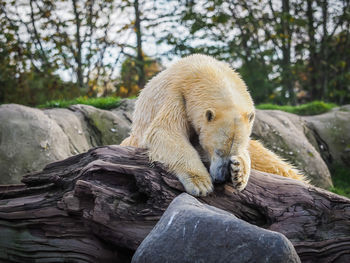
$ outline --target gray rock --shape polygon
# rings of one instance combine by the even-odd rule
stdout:
[[[235,262],[239,263],[250,262],[281,262],[285,263],[290,262],[301,262],[291,242],[282,234],[257,227],[237,218],[233,215],[217,208],[207,205],[201,203],[191,196],[187,194],[182,194],[174,199],[157,224],[151,232],[144,240],[138,248],[133,257],[132,262],[135,263],[167,263],[190,262],[221,263]]]
[[[131,125],[132,121],[132,117],[135,106],[136,99],[123,99],[120,104],[117,108],[111,110],[111,112],[112,112],[120,118],[124,120]]]
[[[90,135],[87,129],[84,121],[75,113],[68,109],[62,109],[58,108],[56,109],[52,109],[44,110],[44,112],[48,117],[56,122],[67,136],[69,140],[70,152],[73,155],[84,152],[88,151],[91,147],[96,146],[92,143],[96,140],[90,140]]]
[[[56,161],[64,159],[70,156],[69,140],[67,136],[56,122],[51,119],[40,110],[20,105],[12,104],[0,105],[0,184],[8,184],[19,183],[23,175],[28,172],[43,169],[46,164]]]
[[[332,111],[321,115],[304,117],[305,120],[308,126],[314,132],[317,143],[316,147],[322,155],[327,162],[331,165],[335,164],[350,167],[350,111],[342,110],[343,109],[349,108],[349,104],[337,109]]]
[[[53,109],[41,110],[14,104],[0,105],[0,184],[19,183],[23,175],[27,173],[43,169],[46,165],[52,162],[64,159],[74,154],[85,152],[92,147],[103,145],[118,144],[128,135],[130,129],[132,112],[134,103],[130,100],[124,100],[120,106],[112,111],[108,111],[97,109],[91,106],[83,105],[75,105],[67,109]]]
[[[96,138],[97,145],[101,145],[120,144],[122,140],[128,136],[130,129],[130,121],[110,111],[98,109],[94,107],[87,105],[82,105],[80,104],[71,106],[70,109],[76,112],[79,112],[83,115],[88,128],[91,135]]]
[[[328,168],[326,164],[312,142],[315,141],[306,124],[306,123],[302,117],[292,114],[275,110],[257,110],[256,118],[253,129],[253,137],[260,140],[267,147],[291,163],[304,173],[314,186],[315,185],[327,189],[332,186],[331,176]],[[314,116],[309,118],[314,118]]]
[[[350,104],[346,105],[341,105],[343,106],[333,108],[331,111],[341,111],[350,112]]]
[[[126,99],[121,101],[118,107],[109,111],[97,109],[91,106],[83,105],[75,105],[67,109],[51,109],[43,111],[23,106],[11,104],[0,106],[0,170],[0,184],[9,183],[18,183],[24,173],[42,169],[47,164],[87,150],[92,147],[111,144],[118,144],[129,134],[135,100]],[[325,188],[331,187],[331,181],[328,169],[321,157],[330,165],[335,164],[350,166],[350,121],[349,104],[335,109],[328,113],[316,116],[302,117],[278,111],[257,111],[257,116],[252,136],[261,140],[266,146],[292,163],[306,174],[315,185]]]

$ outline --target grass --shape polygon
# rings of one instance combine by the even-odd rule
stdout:
[[[109,96],[111,97],[90,98],[84,97],[79,97],[75,99],[69,100],[53,100],[46,103],[38,106],[40,108],[66,108],[72,105],[77,104],[81,104],[90,105],[102,109],[110,109],[118,107],[120,103],[121,97],[115,97]],[[289,106],[287,105],[283,106],[272,104],[261,104],[257,106],[258,109],[269,110],[279,110],[300,115],[315,115],[327,112],[338,105],[331,103],[327,103],[320,101],[315,101],[297,106]]]
[[[267,110],[279,110],[299,115],[315,115],[327,112],[337,106],[336,104],[323,102],[321,101],[314,101],[312,102],[296,106],[291,106],[287,105],[283,106],[272,104],[261,104],[257,106],[258,109]]]
[[[335,166],[331,168],[333,184],[335,186],[329,190],[337,194],[350,198],[350,175],[349,168],[347,168],[343,166]]]
[[[72,105],[77,104],[82,104],[94,106],[94,107],[102,109],[110,109],[118,107],[120,103],[121,98],[119,97],[113,97],[112,96],[108,97],[92,98],[81,97],[71,100],[55,100],[47,102],[44,104],[37,106],[40,108],[66,108]]]

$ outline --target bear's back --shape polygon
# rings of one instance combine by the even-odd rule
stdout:
[[[137,137],[141,138],[143,134],[158,114],[162,114],[162,108],[173,107],[185,99],[192,104],[200,104],[205,101],[205,107],[211,104],[218,104],[230,106],[235,104],[246,111],[250,111],[254,106],[245,84],[238,74],[226,63],[205,55],[195,54],[181,59],[173,64],[163,71],[159,73],[148,82],[146,86],[141,92],[136,103],[133,118],[133,122],[132,133]]]

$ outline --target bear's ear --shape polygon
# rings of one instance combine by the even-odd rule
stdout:
[[[205,114],[207,121],[210,122],[214,119],[215,115],[213,111],[210,109],[208,109]]]
[[[248,119],[250,123],[254,120],[255,114],[256,113],[252,112],[248,115]]]

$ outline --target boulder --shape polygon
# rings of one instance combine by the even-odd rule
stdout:
[[[10,184],[19,183],[23,175],[27,173],[43,169],[45,165],[55,161],[61,160],[73,155],[85,152],[93,147],[114,144],[119,144],[129,133],[134,102],[131,100],[123,100],[119,107],[111,111],[102,110],[86,105],[76,105],[72,106],[68,109],[50,109],[42,110],[14,104],[6,104],[0,106],[0,168],[2,172],[0,174],[0,184]]]
[[[70,107],[70,109],[83,115],[85,121],[87,125],[88,133],[92,136],[96,138],[97,145],[101,145],[120,144],[122,140],[128,136],[130,129],[130,120],[122,116],[107,110],[98,109],[92,106],[79,104]]]
[[[23,175],[29,172],[43,169],[49,163],[69,157],[71,154],[69,143],[69,139],[60,126],[40,110],[16,104],[6,104],[0,106],[0,184],[10,184],[19,183]]]
[[[95,142],[97,140],[94,138],[89,138],[91,137],[86,127],[86,123],[84,121],[79,115],[68,109],[55,108],[57,109],[52,109],[44,110],[44,112],[47,116],[58,124],[69,139],[70,153],[72,155],[85,152],[89,150],[92,146],[97,146]]]
[[[250,262],[285,262],[301,262],[291,242],[283,235],[279,233],[263,229],[248,223],[223,210],[207,205],[201,203],[193,197],[184,193],[174,199],[152,231],[143,241],[134,254],[132,261],[134,263],[148,262],[153,263],[174,262],[211,262],[220,263],[235,262],[239,263]]]
[[[348,105],[344,105],[337,107],[333,108],[331,111],[331,112],[336,111],[341,111],[350,112],[350,104],[346,104]]]
[[[340,165],[350,167],[350,111],[346,109],[350,109],[349,105],[345,105],[344,107],[337,108],[330,112],[321,115],[304,117],[305,122],[306,121],[307,125],[313,132],[317,142],[316,147],[326,161],[330,165]]]
[[[252,137],[261,141],[267,147],[291,163],[306,175],[313,185],[327,189],[332,186],[331,176],[328,168],[321,156],[310,141],[314,140],[312,136],[307,136],[310,132],[306,123],[302,117],[292,114],[276,110],[257,110],[256,114],[256,118],[253,129]],[[314,118],[314,116],[309,118]]]
[[[123,99],[117,108],[111,110],[111,112],[118,116],[119,118],[124,120],[131,125],[132,121],[132,116],[134,111],[136,99]]]
[[[62,159],[75,154],[84,152],[92,147],[113,144],[119,144],[129,133],[132,120],[132,113],[134,109],[135,99],[124,99],[117,108],[107,111],[84,105],[74,105],[66,109],[53,109],[41,110],[13,104],[0,106],[0,167],[3,171],[0,178],[0,184],[11,183],[18,183],[22,174],[42,169],[48,163]],[[334,109],[330,112],[321,115],[305,117],[274,110],[265,111],[257,110],[257,115],[253,131],[253,137],[260,140],[269,148],[293,164],[307,175],[313,184],[327,189],[332,185],[329,171],[327,165],[339,164],[350,167],[350,111],[350,106],[346,105]],[[43,145],[38,149],[37,144]]]

